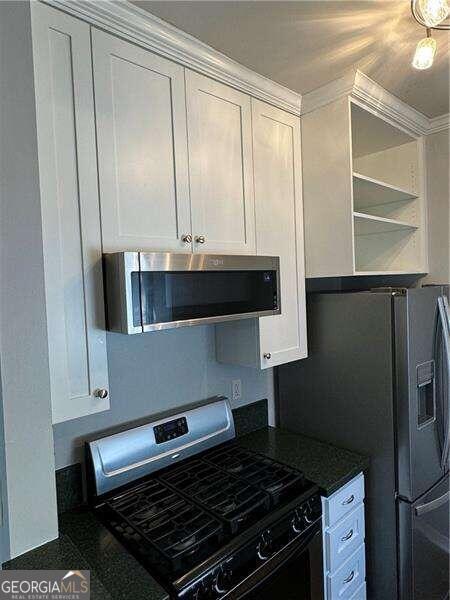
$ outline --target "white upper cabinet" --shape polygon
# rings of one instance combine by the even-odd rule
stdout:
[[[189,197],[184,69],[180,66],[115,37],[93,29],[93,63],[97,128],[103,251],[107,252],[129,250],[191,251],[191,243],[182,240],[191,233]]]
[[[199,74],[186,70],[187,122],[188,128],[189,166],[194,251],[212,253],[255,253],[255,222],[252,165],[251,101],[249,96]]]
[[[37,124],[43,234],[48,338],[53,418],[54,423],[109,409],[108,382],[102,277],[101,248],[96,156],[89,25],[37,2],[31,2],[35,75]]]
[[[54,423],[108,409],[109,403],[101,253],[130,250],[270,255],[281,257],[281,315],[225,324],[217,328],[217,360],[266,368],[306,356],[303,217],[301,185],[300,118],[259,101],[242,92],[180,66],[141,47],[94,28],[83,22],[37,1],[32,4],[38,135],[50,363]]]
[[[300,122],[299,118],[257,100],[252,101],[257,243],[257,255],[274,255],[280,257],[281,287],[281,314],[259,319],[261,355],[262,366],[273,366],[302,358],[307,355],[303,224],[303,215],[301,177]],[[270,359],[265,358],[264,354],[271,354]]]
[[[281,314],[257,319],[220,324],[216,326],[216,353],[219,362],[232,363],[267,368],[306,357],[307,351],[304,261],[303,216],[301,185],[300,123],[299,118],[257,100],[252,100],[253,152],[255,183],[256,229],[257,255],[280,256]]]

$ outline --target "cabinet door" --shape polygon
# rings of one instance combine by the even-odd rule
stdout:
[[[277,315],[217,324],[216,329],[216,359],[221,363],[266,368],[307,357],[303,221],[301,186],[300,122],[297,117],[252,98],[253,147],[256,223],[256,243],[258,255],[280,256],[281,314]]]
[[[248,96],[196,73],[186,70],[189,163],[194,251],[213,253],[255,253],[254,197],[252,171],[251,104]],[[205,242],[194,241],[203,238]]]
[[[183,68],[134,45],[97,30],[93,30],[93,62],[95,93],[103,248],[105,252],[131,250],[191,251],[191,244],[182,242],[183,236],[190,233],[190,215],[187,158],[185,97]]]
[[[40,176],[48,334],[53,421],[58,422],[109,409],[109,399],[96,392],[108,389],[108,379],[103,301],[101,247],[97,177],[89,25],[37,2],[31,4],[35,75],[38,145]]]
[[[273,366],[306,357],[307,351],[304,261],[303,216],[301,187],[300,120],[296,117],[252,98],[252,111],[255,187],[257,255],[274,255],[280,257],[281,288],[281,314],[259,318],[261,364],[262,368]]]

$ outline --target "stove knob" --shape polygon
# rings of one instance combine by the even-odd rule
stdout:
[[[208,590],[208,587],[204,582],[200,582],[193,590],[191,594],[191,596],[189,596],[189,600],[203,600],[206,598],[212,597],[211,596]]]
[[[201,595],[200,586],[199,586],[193,590],[190,597],[191,600],[199,600],[201,599]]]
[[[309,504],[305,504],[303,510],[303,514],[304,520],[307,526],[309,526],[314,520],[313,512]]]
[[[257,554],[260,560],[266,560],[270,558],[273,554],[273,550],[272,546],[273,544],[271,534],[269,529],[262,534],[259,542],[257,546]]]
[[[222,594],[228,591],[231,585],[232,577],[232,570],[229,565],[225,565],[220,567],[219,571],[217,573],[215,578],[213,587],[215,592]]]
[[[292,530],[293,530],[295,534],[301,533],[305,527],[304,526],[304,521],[301,515],[298,510],[295,510],[295,512],[291,522]]]

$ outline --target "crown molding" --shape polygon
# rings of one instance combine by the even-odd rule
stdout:
[[[296,115],[300,115],[301,107],[301,95],[245,67],[197,39],[125,0],[45,0],[45,3],[66,12],[106,31],[112,33],[172,60],[184,66],[206,75],[266,102],[279,107]]]
[[[450,129],[450,112],[430,119],[430,128],[428,133],[430,134],[448,130]]]
[[[358,69],[348,73],[339,79],[324,85],[302,96],[302,114],[306,114],[347,95],[375,114],[401,127],[410,134],[414,136],[427,135],[448,128],[449,124],[449,115],[443,115],[432,119],[407,104],[385,89]]]
[[[401,126],[411,134],[419,136],[426,134],[429,126],[429,118],[422,113],[413,108],[385,89],[362,72],[357,70],[355,74],[355,80],[352,95],[357,100],[365,105],[375,113]]]
[[[306,114],[324,106],[344,96],[350,95],[352,93],[355,80],[355,72],[351,71],[340,78],[323,85],[303,95],[302,100],[301,115]]]

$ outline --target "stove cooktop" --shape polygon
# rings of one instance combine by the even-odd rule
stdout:
[[[106,500],[102,508],[103,518],[119,538],[164,577],[178,577],[215,552],[227,542],[290,500],[310,490],[313,486],[299,471],[259,454],[233,444],[224,446],[169,468]]]
[[[171,597],[185,600],[216,599],[228,594],[233,586],[240,585],[262,567],[270,570],[269,562],[302,536],[317,535],[320,530],[321,502],[318,488],[297,470],[237,444],[231,410],[226,398],[215,398],[213,402],[171,417],[88,442],[87,469],[91,504],[99,518],[169,592]]]

